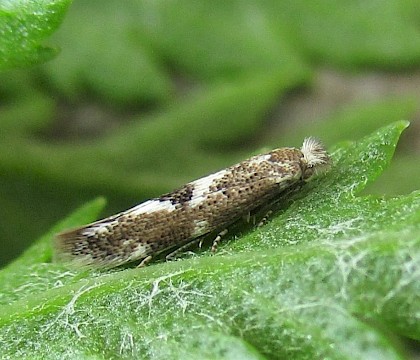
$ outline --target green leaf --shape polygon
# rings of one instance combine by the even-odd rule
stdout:
[[[381,129],[360,141],[339,146],[333,153],[334,165],[330,172],[312,182],[301,192],[292,196],[276,217],[268,224],[226,243],[214,257],[207,250],[190,258],[138,268],[104,272],[67,270],[62,265],[53,263],[22,264],[16,274],[28,273],[23,283],[12,284],[1,300],[0,315],[0,345],[4,356],[14,358],[31,357],[54,358],[151,358],[155,359],[200,358],[246,358],[253,359],[276,358],[310,359],[319,358],[350,359],[400,359],[404,357],[392,336],[397,334],[420,340],[420,271],[420,192],[391,199],[354,196],[369,182],[373,181],[390,161],[401,131],[407,126],[407,122],[398,122]]]
[[[49,60],[57,53],[56,49],[45,47],[40,44],[42,40],[49,36],[60,24],[67,9],[72,0],[21,0],[19,1],[2,1],[0,4],[0,70],[11,68],[26,66]]]

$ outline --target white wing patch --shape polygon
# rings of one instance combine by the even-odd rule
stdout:
[[[269,160],[271,156],[272,155],[266,154],[262,155],[258,155],[253,157],[249,160],[249,164],[251,167],[255,166],[259,166],[260,164]]]
[[[203,203],[203,199],[209,192],[209,188],[214,181],[222,178],[229,171],[225,169],[218,172],[205,177],[201,178],[190,183],[193,187],[193,194],[191,199],[189,202],[189,207],[193,208]]]
[[[126,211],[126,213],[130,213],[134,215],[138,215],[160,211],[164,210],[169,211],[174,211],[176,206],[172,204],[171,201],[167,200],[162,201],[154,199],[153,200],[149,200]]]
[[[132,215],[136,216],[144,214],[151,213],[164,210],[169,211],[175,210],[175,206],[168,200],[162,201],[154,199],[153,200],[149,200],[125,211],[87,226],[83,231],[82,234],[88,236],[94,236],[95,234],[99,234],[104,233],[109,231],[109,228],[118,224],[118,217],[125,215]]]
[[[83,228],[82,234],[86,236],[93,236],[97,234],[99,235],[108,231],[107,228],[109,226],[113,224],[117,223],[115,220],[107,222],[98,224],[96,224],[88,225],[84,230]]]

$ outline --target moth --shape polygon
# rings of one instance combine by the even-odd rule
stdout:
[[[322,143],[311,137],[305,139],[301,149],[285,147],[276,149],[264,154],[257,155],[227,168],[189,183],[174,191],[144,202],[123,212],[78,228],[60,233],[55,237],[55,258],[59,261],[67,262],[75,266],[101,268],[110,268],[136,261],[146,262],[159,253],[185,247],[209,234],[218,232],[212,247],[214,251],[222,235],[226,233],[228,227],[254,210],[280,197],[287,191],[300,186],[311,179],[314,174],[327,168],[330,162],[330,158]]]

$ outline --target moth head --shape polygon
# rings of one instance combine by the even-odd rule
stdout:
[[[301,151],[303,155],[302,161],[303,165],[303,170],[302,179],[305,181],[309,181],[315,174],[326,171],[329,167],[331,163],[331,160],[323,144],[318,140],[312,137],[308,137],[310,138],[305,138],[302,146]]]

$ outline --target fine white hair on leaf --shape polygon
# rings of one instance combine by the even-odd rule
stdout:
[[[317,139],[312,137],[307,137],[309,138],[305,138],[302,146],[301,151],[308,166],[309,167],[313,167],[319,165],[327,165],[330,161],[329,157],[327,153],[323,144]]]

